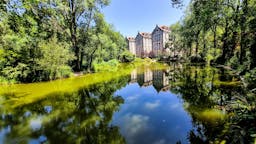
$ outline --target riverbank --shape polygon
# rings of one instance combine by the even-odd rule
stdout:
[[[80,76],[87,74],[93,73],[104,72],[113,72],[118,71],[120,67],[128,67],[132,68],[137,67],[143,65],[151,66],[149,65],[165,68],[167,64],[164,62],[158,62],[157,60],[148,58],[143,59],[139,58],[135,58],[135,60],[131,62],[124,63],[120,62],[117,60],[111,60],[107,62],[104,62],[96,64],[93,65],[93,72],[82,71],[80,72],[75,72],[71,75],[75,77]]]
[[[117,67],[115,71],[98,71],[98,72],[75,76],[68,78],[55,80],[44,82],[30,83],[24,84],[10,84],[0,85],[0,95],[4,97],[9,99],[8,102],[13,104],[8,106],[12,107],[10,108],[15,108],[21,105],[29,104],[44,98],[53,96],[54,93],[63,93],[61,94],[70,93],[76,91],[81,88],[85,88],[91,85],[98,83],[110,81],[117,78],[125,76],[130,75],[131,71],[138,67],[142,69],[146,67],[150,67],[152,69],[165,69],[166,65],[159,63],[154,62],[150,62],[147,60],[138,60],[132,63],[120,63]]]
[[[107,62],[97,63],[98,64],[93,64],[93,71],[87,71],[73,72],[69,74],[69,75],[65,77],[61,77],[57,79],[48,80],[51,81],[75,77],[82,76],[86,74],[91,74],[99,72],[111,72],[118,71],[120,67],[125,66],[130,67],[134,67],[142,65],[148,65],[152,64],[161,66],[162,64],[156,62],[155,60],[147,58],[143,59],[137,58],[135,58],[135,60],[131,62],[126,63],[122,63],[117,60],[111,60]],[[0,85],[18,84],[22,84],[22,82],[17,81],[13,79],[7,79],[4,77],[0,76]],[[41,81],[44,82],[48,82],[46,81]],[[37,83],[39,82],[34,82]]]

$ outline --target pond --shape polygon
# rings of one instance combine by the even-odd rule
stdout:
[[[126,66],[121,68],[117,71],[109,72],[104,72],[48,82],[29,84],[6,85],[0,86],[0,143],[28,143],[32,144],[43,143],[78,143],[101,144],[146,144],[197,143],[222,142],[221,135],[229,124],[228,119],[231,115],[227,107],[225,106],[235,93],[243,94],[244,91],[238,77],[228,72],[211,67],[191,66],[183,64],[174,63],[167,66],[149,65],[145,65],[137,67]]]

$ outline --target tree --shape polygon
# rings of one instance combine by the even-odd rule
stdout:
[[[73,0],[63,1],[59,0],[53,1],[44,0],[40,1],[12,0],[5,0],[0,2],[0,73],[1,77],[5,77],[9,80],[13,80],[25,82],[31,82],[43,80],[59,78],[61,76],[62,70],[55,66],[65,67],[65,72],[71,72],[70,67],[71,67],[76,71],[84,70],[87,66],[90,70],[92,61],[99,62],[101,59],[106,61],[112,59],[117,59],[118,55],[124,50],[125,44],[124,38],[120,33],[115,31],[113,27],[106,23],[103,15],[100,11],[101,8],[109,4],[109,0]],[[62,59],[61,51],[68,56],[66,60]],[[48,42],[57,47],[55,48],[50,45],[45,44]],[[75,58],[70,56],[74,52]],[[62,64],[58,64],[62,61],[66,61]],[[53,59],[49,59],[46,57],[53,57]],[[50,48],[55,49],[55,51],[48,49]],[[58,76],[55,74],[61,74]]]
[[[240,68],[241,71],[250,69],[255,67],[255,51],[254,46],[255,40],[252,38],[255,37],[254,21],[255,17],[255,3],[249,0],[214,0],[210,1],[200,0],[191,0],[190,4],[185,14],[185,16],[181,22],[181,26],[179,34],[181,38],[180,43],[187,49],[189,49],[188,55],[191,55],[193,51],[196,55],[200,54],[198,55],[208,58],[218,64],[224,64],[229,65],[234,68]]]
[[[49,40],[50,41],[43,41],[39,43],[39,47],[41,51],[41,58],[38,59],[37,62],[39,66],[39,69],[41,69],[42,73],[40,73],[40,78],[44,80],[46,80],[50,79],[50,80],[63,77],[67,77],[69,76],[71,72],[71,68],[68,65],[69,61],[71,61],[74,59],[74,55],[71,52],[67,43],[61,42],[63,43],[58,42],[56,37],[54,37]]]
[[[73,50],[77,59],[74,62],[74,70],[78,71],[81,70],[81,63],[82,59],[81,52],[81,47],[79,47],[78,40],[78,28],[82,25],[87,25],[84,29],[88,31],[88,29],[91,24],[94,14],[99,12],[99,7],[101,7],[105,6],[109,4],[109,0],[70,0],[66,1],[61,1],[59,7],[59,9],[65,20],[66,24],[66,25],[69,29],[70,33],[70,38]]]

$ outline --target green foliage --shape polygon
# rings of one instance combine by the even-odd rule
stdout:
[[[9,0],[0,3],[0,76],[5,77],[8,81],[13,80],[19,82],[32,82],[59,78],[68,77],[73,70],[79,71],[86,68],[90,70],[92,67],[92,62],[98,63],[103,61],[107,61],[113,59],[117,59],[119,54],[124,50],[126,42],[123,36],[118,32],[116,32],[112,26],[105,22],[104,16],[100,11],[101,8],[109,4],[110,0],[98,0],[88,1],[84,0],[78,1],[72,0],[68,2],[66,1],[49,1],[45,0],[39,1],[28,1],[30,2]]]
[[[255,68],[251,70],[245,74],[245,80],[247,81],[249,89],[250,88],[255,88],[256,86],[256,68]],[[256,91],[256,89],[253,90]]]
[[[40,45],[38,45],[41,51],[41,58],[37,60],[38,66],[39,66],[38,69],[41,70],[45,77],[42,77],[42,79],[50,79],[50,80],[58,78],[67,77],[71,74],[72,70],[71,69],[68,65],[68,62],[74,59],[75,58],[71,51],[69,50],[69,46],[68,44],[63,42],[61,43],[57,42],[57,38],[55,37],[54,37],[48,41],[43,41],[38,44]]]
[[[128,51],[125,51],[119,55],[119,61],[124,62],[131,62],[135,60],[135,55],[134,55]]]
[[[231,66],[232,68],[237,69],[239,66],[239,58],[235,56],[233,56],[229,61],[227,65]]]
[[[249,92],[249,91],[244,95],[238,95],[240,94],[235,95],[233,99],[229,101],[226,107],[228,107],[231,112],[232,110],[233,114],[229,120],[229,125],[226,129],[225,134],[224,132],[223,137],[232,143],[250,143],[254,141],[255,141],[256,127],[255,121],[256,119],[256,105],[255,101],[256,101],[255,93]]]
[[[23,63],[17,63],[19,64],[15,67],[9,67],[11,66],[5,67],[2,71],[3,74],[8,80],[23,81],[28,77],[31,72],[30,68],[28,67],[29,66]]]
[[[17,82],[13,79],[10,80],[5,77],[1,76],[0,77],[0,82],[1,86],[3,84],[12,84]]]
[[[227,64],[231,65],[235,68],[242,69],[253,69],[256,65],[255,58],[256,51],[255,46],[256,48],[255,31],[256,33],[255,20],[256,19],[255,10],[256,6],[254,1],[244,0],[214,0],[210,1],[200,0],[191,0],[189,6],[186,11],[185,16],[181,21],[171,26],[172,32],[173,41],[175,48],[182,48],[188,57],[192,55],[197,55],[200,53],[204,54],[201,56],[208,61],[214,61],[219,64]],[[246,65],[243,68],[238,65]]]
[[[118,32],[116,32],[112,26],[108,24],[104,21],[104,16],[101,14],[97,14],[95,17],[96,22],[96,26],[87,33],[85,33],[86,35],[82,34],[81,41],[84,46],[83,47],[83,52],[85,56],[86,59],[83,61],[84,67],[85,68],[90,71],[92,68],[92,63],[100,63],[103,61],[108,61],[112,59],[118,59],[119,54],[123,52],[125,50],[126,44],[124,37]]]
[[[115,59],[111,60],[107,62],[104,61],[100,63],[93,63],[93,67],[94,71],[98,72],[101,71],[117,71],[119,65],[119,61]]]

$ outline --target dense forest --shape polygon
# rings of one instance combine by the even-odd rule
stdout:
[[[74,71],[92,71],[94,62],[95,64],[118,58],[119,54],[125,50],[126,44],[124,37],[119,32],[115,31],[114,27],[106,22],[101,9],[109,4],[110,0],[72,0],[68,1],[54,0],[56,1],[40,0],[31,1],[23,0],[1,0],[0,3],[0,81],[33,82],[54,79],[69,76]]]
[[[228,98],[222,99],[227,96],[218,94],[218,105],[225,108],[229,113],[233,115],[228,118],[228,126],[224,126],[226,130],[219,133],[218,136],[222,141],[216,143],[247,143],[256,142],[255,135],[255,116],[256,70],[256,0],[191,0],[188,8],[186,9],[184,17],[178,22],[172,25],[171,26],[173,43],[175,48],[184,52],[184,53],[190,62],[195,62],[206,63],[219,68],[234,72],[239,78],[242,83],[242,90],[237,87],[233,89]],[[197,81],[193,81],[193,84],[189,84],[189,81],[184,82],[192,89],[205,86],[208,84],[203,84]],[[196,143],[210,143],[198,137],[191,133]],[[182,0],[175,1],[172,6],[182,7]],[[200,96],[199,103],[204,100],[201,96],[200,91],[196,91],[195,94]],[[227,90],[227,86],[222,85],[217,91]],[[194,84],[198,84],[198,86],[191,86]],[[189,94],[189,99],[193,95]],[[203,79],[208,76],[202,76]],[[211,132],[209,134],[211,135],[215,132]],[[190,80],[193,76],[188,77]],[[194,75],[198,78],[198,74]],[[193,100],[194,103],[197,100]],[[222,103],[224,100],[225,104]]]
[[[172,39],[174,43],[174,48],[179,49],[184,51],[187,57],[196,62],[201,61],[201,62],[206,61],[212,64],[221,64],[230,66],[235,69],[238,69],[242,72],[254,69],[256,66],[256,1],[250,0],[213,0],[209,1],[205,0],[191,0],[183,18],[175,24],[171,25],[172,35]],[[182,7],[182,0],[172,0],[172,4],[178,7]]]
[[[0,2],[0,81],[29,82],[41,81],[67,77],[74,71],[92,71],[97,64],[107,61],[114,60],[129,54],[125,51],[126,47],[126,43],[124,38],[120,33],[115,31],[114,27],[106,22],[101,9],[110,4],[110,0],[74,0],[64,1],[58,0],[52,1],[44,0],[40,1],[12,0],[4,0]],[[174,49],[185,53],[185,58],[187,58],[192,62],[207,62],[210,64],[216,64],[227,65],[236,70],[243,75],[248,72],[252,75],[255,74],[256,60],[256,2],[252,0],[214,0],[210,1],[202,0],[191,0],[189,5],[186,10],[183,18],[175,24],[171,25],[171,39]],[[184,7],[183,0],[171,0],[171,4],[176,8]]]

